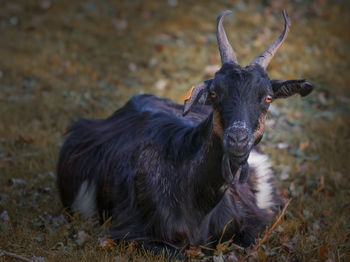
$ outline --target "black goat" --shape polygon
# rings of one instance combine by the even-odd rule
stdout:
[[[219,15],[217,22],[217,38],[222,62],[222,66],[213,79],[207,80],[192,89],[184,106],[176,104],[169,100],[149,95],[137,95],[130,99],[126,104],[107,119],[97,120],[81,119],[71,126],[68,137],[61,150],[58,166],[58,187],[63,205],[88,217],[99,214],[101,218],[112,216],[112,229],[110,233],[115,240],[135,240],[147,244],[155,242],[181,247],[188,244],[195,245],[213,243],[222,236],[224,225],[228,225],[224,233],[223,240],[232,238],[235,242],[245,246],[249,245],[268,224],[273,216],[278,204],[276,200],[272,174],[266,157],[252,150],[263,136],[265,118],[270,102],[277,98],[286,97],[298,93],[302,96],[308,95],[312,90],[312,85],[303,80],[280,81],[270,80],[265,70],[277,50],[288,34],[290,23],[287,14],[283,12],[285,24],[282,34],[260,55],[247,68],[238,65],[234,52],[229,43],[222,25],[222,18],[231,11],[226,11]]]

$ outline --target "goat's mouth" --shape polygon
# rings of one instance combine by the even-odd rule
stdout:
[[[238,156],[231,153],[225,152],[223,156],[221,164],[222,174],[225,181],[229,184],[231,184],[234,180],[237,172],[241,167],[241,171],[245,165],[246,167],[247,165],[247,161],[251,150],[249,150],[243,154],[241,154]]]
[[[238,154],[232,153],[228,153],[228,155],[230,162],[234,165],[240,166],[246,162],[249,156],[250,152],[250,149],[249,151],[242,153]]]
[[[224,134],[223,141],[223,147],[224,153],[228,155],[232,163],[239,165],[246,161],[253,146],[253,137],[247,128],[239,128],[235,127],[230,129]]]
[[[227,156],[232,164],[239,165],[239,166],[246,162],[249,156],[251,149],[250,145],[247,149],[243,150],[235,150],[234,148],[230,147],[225,150],[224,151]]]

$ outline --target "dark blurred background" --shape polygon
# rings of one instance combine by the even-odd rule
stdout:
[[[3,232],[0,242],[0,249],[62,261],[60,250],[51,248],[60,242],[73,260],[83,250],[89,250],[89,258],[93,259],[96,240],[101,231],[78,223],[72,229],[64,219],[60,219],[61,206],[55,188],[55,168],[59,149],[70,122],[80,117],[91,118],[105,118],[121,106],[132,94],[149,93],[170,98],[181,103],[186,92],[191,86],[211,77],[220,65],[215,33],[217,15],[225,9],[233,10],[233,14],[225,17],[224,26],[241,65],[246,66],[279,35],[283,27],[282,9],[287,9],[292,22],[291,33],[272,61],[267,71],[271,79],[306,79],[316,86],[312,95],[302,99],[296,97],[274,103],[269,114],[266,133],[261,145],[262,150],[269,155],[273,164],[280,194],[283,199],[294,197],[287,220],[281,225],[280,232],[273,235],[262,252],[277,260],[288,258],[326,260],[344,260],[349,249],[350,227],[348,222],[350,201],[349,164],[350,141],[349,114],[350,97],[349,2],[337,0],[247,1],[240,0],[200,1],[162,0],[136,1],[81,0],[26,0],[10,1],[0,0],[0,228]],[[77,245],[75,236],[69,232],[83,230],[91,237],[85,246]]]

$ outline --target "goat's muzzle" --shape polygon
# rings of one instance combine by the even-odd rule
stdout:
[[[230,128],[226,129],[224,134],[223,141],[224,150],[229,156],[230,154],[230,159],[240,164],[242,162],[246,160],[252,147],[252,136],[249,131],[245,126],[231,126]]]

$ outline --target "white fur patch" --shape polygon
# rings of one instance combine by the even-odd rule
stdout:
[[[267,209],[273,206],[274,203],[273,198],[273,194],[274,188],[270,181],[269,181],[273,175],[271,170],[271,166],[266,155],[260,154],[254,151],[251,151],[248,161],[249,166],[255,170],[257,179],[257,192],[256,196],[257,202],[258,207],[262,209]]]
[[[76,197],[72,205],[72,210],[76,212],[81,213],[85,218],[89,218],[93,217],[96,213],[97,210],[96,205],[96,186],[94,183],[90,183],[90,186],[87,180],[85,180],[82,184]]]

